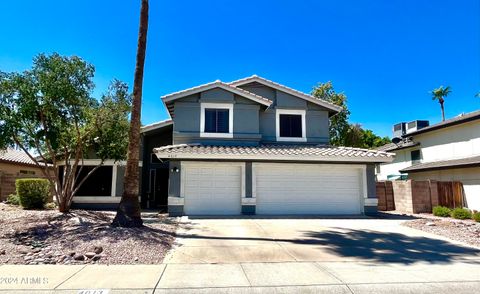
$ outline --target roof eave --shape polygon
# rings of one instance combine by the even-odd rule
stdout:
[[[221,154],[208,154],[186,153],[175,153],[163,152],[156,148],[154,151],[158,158],[183,159],[223,160],[256,160],[279,161],[301,161],[308,162],[306,161],[315,162],[344,162],[367,163],[385,163],[392,162],[394,158],[390,157],[379,158],[377,157],[362,157],[354,158],[356,157],[334,156],[325,157],[317,156],[297,156],[275,155],[268,156],[262,155],[245,155],[227,154],[229,155]]]
[[[253,76],[248,78],[243,79],[229,83],[231,85],[236,86],[240,86],[254,82],[256,82],[276,89],[287,93],[294,96],[301,98],[310,102],[326,108],[332,111],[328,113],[334,112],[330,116],[340,113],[343,109],[342,107],[317,99],[307,94],[301,92],[279,84],[264,79],[257,76]]]
[[[164,103],[170,102],[191,95],[201,92],[216,88],[220,88],[243,97],[251,100],[268,107],[272,104],[272,101],[268,101],[268,99],[264,98],[260,98],[253,95],[254,94],[245,93],[245,90],[239,89],[235,89],[235,87],[230,86],[222,82],[214,82],[205,85],[193,88],[189,90],[184,91],[163,96],[161,98]]]

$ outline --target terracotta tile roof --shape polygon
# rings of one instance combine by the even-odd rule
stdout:
[[[421,163],[413,165],[404,169],[400,170],[400,172],[406,172],[404,173],[413,172],[418,172],[438,169],[442,169],[460,167],[464,167],[475,166],[480,167],[480,155],[476,156],[456,159],[437,161],[433,162]]]
[[[268,160],[287,160],[310,161],[328,161],[333,162],[337,161],[348,162],[390,162],[394,159],[394,154],[381,151],[346,147],[335,147],[323,145],[314,145],[310,146],[300,145],[272,145],[250,146],[213,146],[194,144],[183,144],[179,145],[172,145],[155,148],[154,151],[159,158],[198,159],[220,159],[253,160],[257,159]]]
[[[22,151],[11,148],[7,148],[6,150],[0,150],[0,161],[7,162],[23,164],[32,165],[36,165],[34,161],[30,159],[26,153]]]

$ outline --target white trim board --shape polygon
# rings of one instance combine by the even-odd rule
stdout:
[[[201,113],[200,114],[200,137],[219,138],[233,138],[233,103],[212,103],[202,102],[200,109]],[[229,110],[229,133],[213,133],[205,132],[205,108],[218,109],[225,109]]]
[[[306,110],[281,109],[276,109],[276,140],[278,141],[293,142],[305,142],[307,141],[306,134]],[[280,134],[280,115],[283,115],[281,114],[300,115],[301,115],[302,125],[302,136],[301,138],[297,137],[281,137]]]

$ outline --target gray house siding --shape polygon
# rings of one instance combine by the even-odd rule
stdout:
[[[199,143],[213,145],[258,145],[261,139],[261,135],[259,129],[259,121],[260,105],[252,101],[236,95],[222,89],[213,89],[208,91],[202,92],[198,95],[192,95],[178,100],[175,103],[174,113],[175,121],[173,132],[173,140],[174,144]],[[200,137],[200,102],[209,103],[233,103],[233,131],[234,135],[233,138],[206,138]]]
[[[174,116],[175,120],[173,140],[174,144],[199,143],[213,145],[258,145],[262,143],[276,143],[276,109],[285,109],[306,110],[306,130],[307,144],[329,144],[329,115],[327,109],[281,91],[257,84],[250,84],[241,87],[246,90],[272,100],[274,104],[266,109],[255,102],[219,88],[206,91],[179,99],[174,104]],[[233,103],[233,138],[206,138],[200,137],[200,106],[201,102],[210,103]],[[287,141],[280,144],[288,144]]]

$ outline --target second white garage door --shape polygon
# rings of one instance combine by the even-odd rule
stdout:
[[[321,214],[325,215],[344,214],[360,214],[361,176],[362,169],[355,166],[341,165],[293,164],[275,164],[259,163],[254,165],[254,183],[256,191],[256,214]]]
[[[199,163],[193,162],[191,163],[182,163],[182,193],[185,200],[184,210],[186,215],[237,215],[241,213],[242,176],[243,172],[242,164],[228,163],[230,164],[216,163]]]

